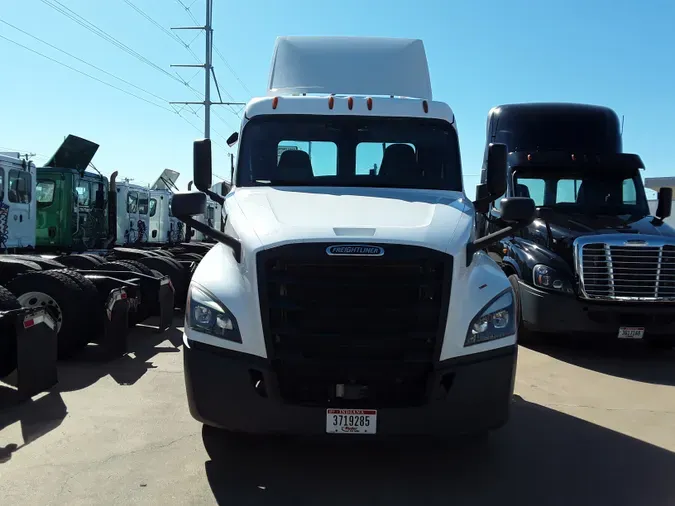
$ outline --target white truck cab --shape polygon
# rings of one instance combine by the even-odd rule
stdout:
[[[456,119],[448,104],[433,100],[425,51],[421,40],[360,37],[279,37],[276,42],[267,95],[248,102],[240,130],[229,139],[232,146],[238,140],[237,162],[231,189],[224,198],[211,190],[210,140],[196,141],[194,179],[198,192],[174,195],[173,213],[189,225],[218,241],[197,267],[189,288],[184,335],[184,372],[191,415],[199,421],[234,432],[317,434],[483,434],[506,423],[513,390],[517,351],[516,307],[511,286],[500,267],[481,249],[534,219],[534,205],[530,199],[514,198],[502,200],[504,229],[476,242],[474,235],[475,206],[484,206],[506,190],[506,146],[489,147],[488,176],[480,202],[471,202],[464,193]],[[209,228],[192,217],[205,212],[206,195],[223,205],[224,231]]]
[[[150,220],[149,215],[150,189],[147,187],[130,183],[129,179],[125,179],[121,182],[117,182],[116,186],[117,194],[117,245],[127,245],[137,243],[147,243],[149,239]]]
[[[179,172],[169,169],[164,169],[154,184],[150,187],[148,215],[149,219],[149,227],[148,242],[157,244],[172,243],[177,243],[182,241],[183,225],[171,212],[171,203],[174,193],[177,189],[175,183],[180,175]]]
[[[36,168],[33,162],[21,159],[19,153],[0,153],[0,251],[27,248],[34,248],[36,244],[36,221],[37,217],[36,200],[34,193],[34,187],[36,179]]]

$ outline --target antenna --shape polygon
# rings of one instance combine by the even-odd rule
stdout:
[[[620,133],[621,137],[623,137],[624,125],[624,123],[625,115],[622,115],[621,127],[621,131]]]

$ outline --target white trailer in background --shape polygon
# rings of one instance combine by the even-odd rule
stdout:
[[[658,193],[660,188],[672,188],[675,192],[675,177],[655,177],[651,178],[645,178],[645,187]],[[658,205],[658,200],[655,198],[648,200],[650,211],[654,216]],[[665,223],[675,228],[675,216],[670,216],[664,220]]]

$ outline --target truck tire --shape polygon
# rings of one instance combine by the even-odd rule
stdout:
[[[26,272],[40,271],[42,270],[40,266],[34,262],[12,257],[6,257],[0,254],[0,283],[6,284],[8,283],[17,276]]]
[[[94,300],[90,300],[87,294],[73,278],[61,271],[55,270],[29,272],[19,275],[6,286],[17,298],[23,307],[45,307],[56,321],[58,340],[58,358],[67,358],[83,343],[89,341],[88,337],[80,335],[91,330],[88,326],[90,319],[82,315],[90,315],[97,310],[98,297]]]
[[[155,274],[152,269],[151,269],[139,261],[135,260],[120,260],[115,262],[117,263],[129,266],[129,270],[143,274],[151,276],[155,276]]]
[[[92,330],[93,337],[97,336],[102,331],[103,325],[103,306],[104,302],[96,286],[93,282],[74,270],[68,269],[63,269],[59,271],[70,277],[81,288],[88,300],[97,305],[99,307],[93,307],[91,311],[84,315],[82,315],[90,321],[84,327]],[[94,340],[90,339],[80,342],[80,344],[85,345]],[[88,333],[84,332],[80,334],[85,340],[88,336]]]
[[[12,333],[8,334],[4,333],[0,335],[0,378],[4,377],[11,373],[17,367],[16,346],[16,336]],[[0,286],[0,311],[7,311],[21,308],[20,304],[14,295],[4,287]]]
[[[534,342],[535,338],[534,334],[525,328],[523,324],[520,297],[520,290],[519,279],[516,274],[510,274],[508,279],[513,289],[515,302],[515,314],[518,331],[518,344],[523,343],[525,344]]]
[[[95,255],[77,254],[72,254],[58,257],[58,262],[64,266],[70,268],[86,270],[93,270],[98,264],[105,262],[101,257],[97,258]]]
[[[199,253],[193,253],[187,252],[177,255],[176,258],[178,260],[187,260],[194,261],[198,263],[203,259],[203,255],[197,254]]]
[[[57,259],[44,258],[38,255],[8,255],[8,258],[13,258],[32,262],[36,264],[43,270],[57,269],[61,269],[65,266],[56,260]]]
[[[185,299],[187,294],[188,282],[188,274],[181,264],[172,259],[163,257],[149,257],[138,260],[151,269],[157,270],[163,274],[169,276],[175,291],[175,302],[178,308],[185,304]]]

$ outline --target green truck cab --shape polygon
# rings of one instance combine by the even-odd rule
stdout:
[[[104,247],[108,237],[108,225],[106,213],[109,184],[107,178],[92,172],[80,172],[76,169],[42,167],[37,170],[36,198],[37,202],[36,248],[62,248],[66,250],[84,250],[99,247]]]
[[[37,202],[36,231],[36,248],[46,250],[81,251],[94,248],[105,248],[109,243],[108,195],[110,183],[102,174],[86,171],[100,145],[73,135],[68,135],[57,151],[43,167],[37,168],[36,198]]]

